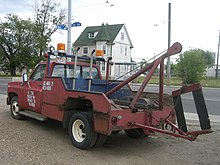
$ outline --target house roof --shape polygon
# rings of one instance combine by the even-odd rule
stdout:
[[[109,30],[106,28],[110,25],[106,25],[102,24],[102,26],[101,26],[97,35],[94,39],[96,41],[106,41],[110,42],[111,39],[109,34]]]
[[[91,45],[95,43],[97,41],[106,41],[110,44],[113,44],[114,41],[119,32],[122,28],[125,25],[123,24],[115,24],[113,25],[103,24],[100,26],[89,26],[84,29],[84,30],[75,42],[74,45],[79,46]],[[90,38],[88,37],[89,33],[93,33],[91,32],[98,32],[97,36],[94,37],[96,38]],[[131,43],[131,47],[133,47],[132,45]]]

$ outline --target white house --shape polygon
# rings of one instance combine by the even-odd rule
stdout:
[[[73,45],[74,45],[75,48],[79,47],[80,49],[78,53],[79,56],[84,56],[82,55],[90,56],[92,51],[95,49],[96,50],[102,50],[103,54],[102,58],[107,59],[108,57],[112,57],[113,66],[112,66],[110,71],[111,77],[118,77],[133,68],[136,63],[132,62],[131,55],[131,50],[133,47],[132,43],[127,30],[124,24],[117,24],[111,25],[107,24],[103,24],[100,26],[92,26],[86,27],[79,37],[78,38]],[[105,73],[106,67],[105,63],[100,63],[100,67],[103,75],[105,76]]]

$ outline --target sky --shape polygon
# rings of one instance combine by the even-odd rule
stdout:
[[[204,50],[208,50],[216,53],[218,48],[218,44],[220,25],[220,9],[219,11],[220,4],[220,0],[141,0],[108,0],[109,3],[106,3],[107,0],[72,0],[72,22],[82,22],[82,27],[72,27],[72,42],[74,42],[83,30],[88,26],[98,26],[103,23],[114,24],[125,24],[134,47],[132,50],[132,58],[137,61],[139,61],[143,58],[149,59],[168,48],[168,3],[171,3],[171,44],[175,42],[181,42],[184,51],[195,48],[199,48]],[[6,1],[0,0],[0,17],[2,20],[7,13],[15,13],[20,17],[25,19],[29,18],[33,18],[33,11],[31,5],[34,4],[34,0],[14,0]],[[53,36],[51,44],[55,45],[60,42],[66,42],[67,38],[67,32],[59,29]],[[60,2],[63,8],[68,8],[68,0],[56,0]],[[174,56],[176,59],[178,56]]]

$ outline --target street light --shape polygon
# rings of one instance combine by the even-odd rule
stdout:
[[[216,71],[216,75],[215,77],[217,80],[218,76],[218,66],[219,62],[218,64],[219,58],[219,54],[220,40],[220,29],[219,31],[219,38],[218,45],[217,58]]]
[[[72,5],[72,0],[68,0],[68,27],[67,31],[68,29],[67,42],[67,54],[70,55],[71,55],[71,19]],[[71,60],[70,58],[69,60]]]

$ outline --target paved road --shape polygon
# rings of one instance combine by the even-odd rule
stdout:
[[[207,107],[210,115],[220,115],[220,89],[218,88],[203,88],[203,91],[206,102]],[[191,93],[187,93],[189,94],[184,94],[182,97],[184,109],[185,112],[194,113],[196,113],[195,105],[194,104]],[[6,94],[7,90],[7,83],[12,80],[9,78],[0,78],[0,94]],[[159,89],[158,86],[150,85],[145,88],[145,91],[152,92],[158,92]],[[164,89],[164,92],[167,93],[171,94],[173,90],[179,89],[179,87],[167,87],[167,85]],[[137,90],[139,86],[138,85],[134,85],[133,84],[132,89]]]
[[[203,92],[205,100],[209,114],[214,115],[220,115],[220,89],[218,88],[208,88],[204,87],[203,90]],[[196,113],[195,105],[193,100],[192,93],[182,94],[183,108],[184,106],[184,112],[195,113]],[[146,92],[158,92],[159,90],[158,86],[152,85],[148,86],[145,89]],[[180,88],[181,87],[171,87],[165,86],[164,89],[164,93],[166,93],[171,94],[173,90],[174,91]],[[131,89],[136,90],[140,87],[137,85],[133,85]]]
[[[7,92],[7,86],[8,82],[12,81],[11,80],[11,78],[0,78],[0,94],[6,94]]]

